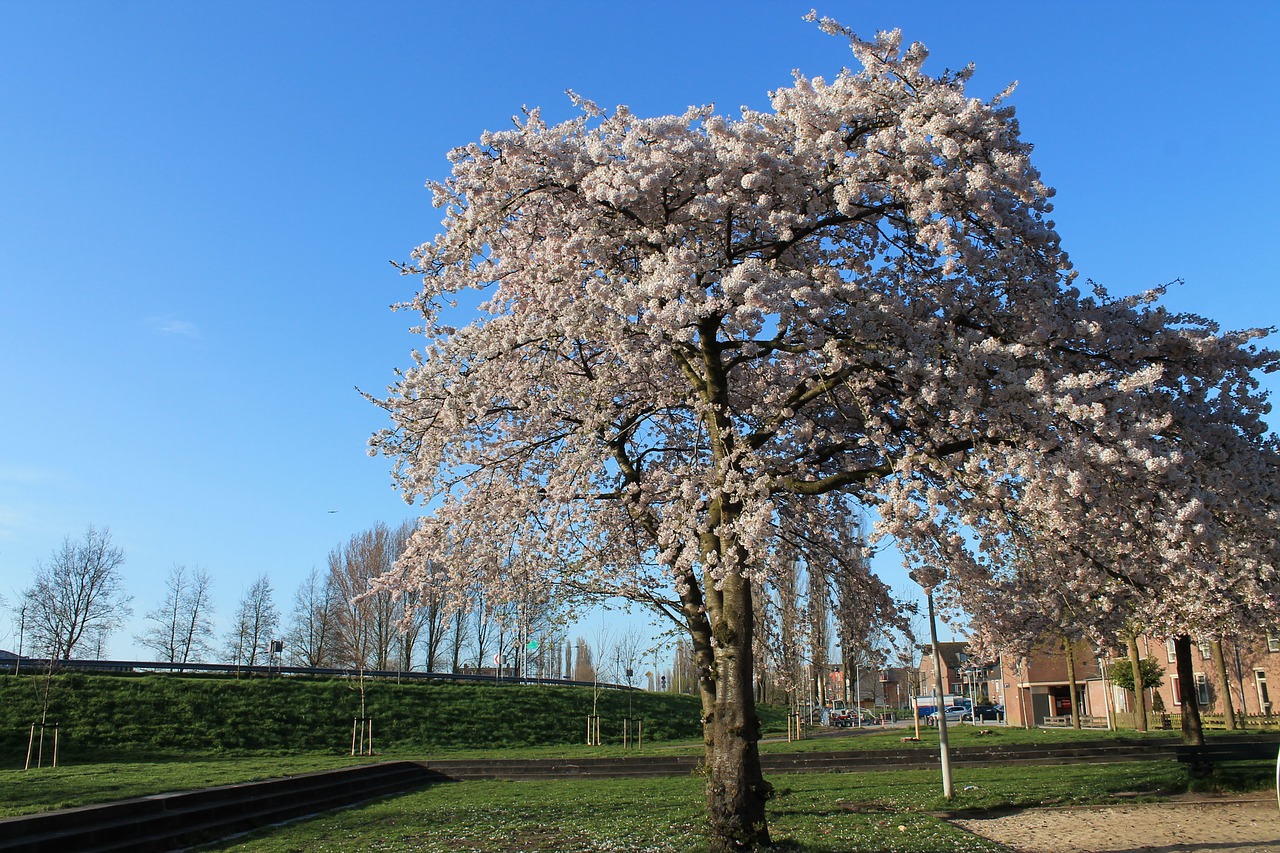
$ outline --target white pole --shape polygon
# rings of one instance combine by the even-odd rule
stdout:
[[[855,665],[855,690],[854,701],[856,720],[856,726],[862,728],[861,705],[860,676],[860,662]]]
[[[933,646],[933,652],[935,676],[935,687],[938,695],[937,704],[941,767],[943,779],[943,792],[946,799],[953,799],[953,788],[944,698],[943,682],[941,668],[941,657],[938,644],[934,603],[931,589],[926,589],[927,596],[931,639]]]
[[[23,645],[25,625],[25,612],[28,606],[24,603],[20,610],[20,628],[17,658],[15,660],[15,667],[14,674],[18,676],[23,653]]]
[[[1107,716],[1107,727],[1108,731],[1113,730],[1113,715],[1109,693],[1111,689],[1107,673],[1102,657],[1102,650],[1097,648],[1095,657],[1097,661],[1102,682],[1102,688],[1104,704],[1104,710]]]

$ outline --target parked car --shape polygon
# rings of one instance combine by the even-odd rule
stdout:
[[[946,722],[951,723],[957,723],[972,720],[973,716],[971,712],[968,708],[961,706],[953,706],[945,709]],[[926,721],[928,725],[938,725],[938,712],[936,711],[926,716]]]
[[[1003,721],[1005,718],[1005,709],[1003,704],[980,704],[973,707],[973,719],[983,721]]]

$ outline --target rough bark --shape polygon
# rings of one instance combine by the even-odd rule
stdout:
[[[1218,691],[1226,728],[1233,731],[1238,727],[1230,691],[1230,682],[1221,639],[1213,639],[1211,643],[1211,652],[1219,687]]]
[[[755,850],[770,844],[764,808],[773,790],[763,777],[758,749],[760,730],[753,694],[753,663],[750,642],[752,628],[751,589],[748,581],[736,575],[730,575],[714,595],[718,600],[713,628],[715,642],[713,652],[711,695],[704,694],[704,710],[709,703],[711,712],[704,717],[705,760],[708,777],[706,795],[712,831],[711,850],[716,852]]]
[[[738,541],[717,531],[732,529],[743,507],[721,492],[709,501],[706,528],[699,541],[705,569],[701,584],[686,583],[680,597],[699,666],[703,712],[707,798],[712,853],[755,850],[771,845],[764,807],[773,790],[764,780],[758,750],[760,727],[754,700],[753,639],[755,631],[752,584],[741,572],[748,557]],[[736,434],[729,416],[728,373],[722,361],[723,344],[717,340],[718,321],[710,317],[699,324],[705,378],[700,389],[715,413],[707,422],[710,449],[717,467],[731,468]],[[723,567],[719,576],[712,566]]]
[[[1135,728],[1139,733],[1148,731],[1145,689],[1142,676],[1140,655],[1136,635],[1130,635],[1127,639],[1128,656],[1133,674],[1133,688],[1134,704],[1133,711]]]
[[[1200,746],[1204,744],[1204,739],[1198,703],[1198,699],[1194,676],[1192,653],[1192,642],[1189,635],[1183,634],[1175,638],[1176,665],[1179,679],[1179,694],[1182,705],[1181,724],[1183,744],[1193,746]]]

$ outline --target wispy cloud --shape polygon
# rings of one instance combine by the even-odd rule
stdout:
[[[161,335],[195,338],[200,336],[198,326],[190,322],[169,316],[149,317],[147,322],[153,331]]]

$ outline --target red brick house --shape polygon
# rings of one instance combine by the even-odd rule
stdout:
[[[1071,705],[1066,648],[1042,649],[1027,656],[999,655],[994,662],[980,662],[969,657],[967,643],[939,643],[946,691],[1004,704],[1009,725],[1042,726],[1048,718],[1070,715]],[[1280,712],[1280,701],[1272,691],[1280,689],[1280,632],[1270,632],[1257,638],[1228,639],[1223,643],[1227,672],[1225,690],[1229,690],[1234,710],[1257,724]],[[1131,727],[1132,694],[1106,682],[1102,671],[1111,660],[1124,656],[1123,648],[1099,651],[1079,642],[1072,649],[1080,715],[1094,725],[1105,726],[1109,717],[1121,727]],[[1144,636],[1138,640],[1141,657],[1156,660],[1165,671],[1160,686],[1148,689],[1148,710],[1162,705],[1166,714],[1176,715],[1182,709],[1172,642]],[[1222,714],[1224,686],[1212,658],[1208,641],[1193,646],[1197,698],[1202,716]],[[919,671],[926,694],[933,691],[933,655],[926,651]],[[1160,725],[1158,717],[1151,724]]]

